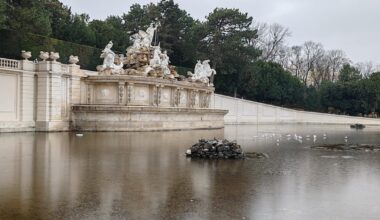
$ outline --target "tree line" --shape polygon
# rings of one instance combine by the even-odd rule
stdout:
[[[355,115],[368,114],[379,111],[378,103],[380,99],[380,74],[374,64],[370,63],[353,64],[342,50],[325,50],[322,44],[308,41],[301,45],[287,46],[287,40],[291,35],[290,30],[278,24],[257,23],[251,16],[236,9],[216,8],[201,21],[193,18],[172,0],[164,0],[144,5],[135,4],[130,7],[129,11],[119,16],[110,16],[104,20],[90,19],[89,15],[72,13],[71,8],[63,4],[58,0],[0,0],[0,29],[13,30],[22,33],[30,33],[101,49],[112,39],[115,51],[123,54],[126,48],[132,44],[130,37],[139,30],[145,30],[152,21],[159,21],[161,25],[155,37],[155,43],[160,42],[161,47],[167,50],[173,64],[182,68],[193,68],[197,60],[210,59],[212,66],[218,73],[215,82],[216,92],[224,94],[287,107],[316,111]]]

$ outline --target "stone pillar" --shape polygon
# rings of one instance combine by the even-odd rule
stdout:
[[[87,83],[86,86],[86,103],[88,104],[92,104],[93,102],[93,88],[95,86],[91,83]]]
[[[214,94],[210,92],[208,92],[206,93],[205,108],[210,108],[211,98],[211,96]]]
[[[37,83],[37,108],[36,131],[59,131],[68,130],[69,126],[68,121],[62,121],[62,92],[67,92],[62,90],[62,74],[61,63],[52,61],[44,61],[39,63],[38,62]]]
[[[51,83],[49,73],[49,62],[45,61],[38,63],[37,84],[37,103],[36,101],[37,109],[37,114],[36,123],[41,122],[39,123],[48,122],[50,119],[50,85]]]
[[[20,85],[20,113],[19,111],[20,117],[20,121],[25,122],[29,122],[34,123],[34,118],[36,109],[35,108],[34,102],[35,98],[35,66],[33,62],[27,60],[23,60],[22,59],[21,64]]]
[[[158,107],[161,103],[162,93],[162,88],[165,86],[161,85],[157,85],[157,105]]]
[[[198,91],[194,90],[190,90],[189,92],[188,103],[188,107],[191,108],[195,108],[196,100],[196,92]]]
[[[119,105],[123,105],[124,101],[125,86],[125,82],[119,82],[118,93],[118,101]]]
[[[161,89],[160,85],[156,84],[158,85],[153,86],[153,101],[152,105],[155,106],[159,106],[161,97]]]
[[[178,107],[186,107],[188,100],[186,94],[186,90],[185,92],[184,88],[180,87],[178,90]]]
[[[210,96],[210,92],[208,91],[203,91],[199,93],[199,107],[202,108],[209,108]]]
[[[174,107],[178,107],[180,103],[180,89],[181,88],[177,87],[172,89],[173,97],[172,106]]]
[[[134,84],[132,83],[127,83],[127,90],[126,101],[127,105],[131,103],[133,99],[133,91],[134,93],[133,89],[134,90],[133,88]]]
[[[75,64],[71,64],[67,66],[69,66],[70,82],[70,104],[80,104],[81,102],[81,77],[85,76],[80,72],[80,66]]]
[[[62,84],[62,76],[59,69],[55,70],[54,68],[57,67],[58,69],[58,64],[52,62],[52,72],[49,74],[50,78],[51,85],[50,86],[50,120],[53,121],[58,121],[62,119],[62,115],[61,111],[62,107],[62,93],[67,91],[63,91]]]

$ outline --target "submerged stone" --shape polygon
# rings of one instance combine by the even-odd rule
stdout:
[[[372,152],[376,152],[380,151],[380,145],[361,144],[332,144],[328,145],[324,145],[312,146],[311,149],[327,150],[336,151],[359,151]]]
[[[349,126],[351,127],[350,128],[360,129],[364,129],[366,126],[363,124],[353,124]]]

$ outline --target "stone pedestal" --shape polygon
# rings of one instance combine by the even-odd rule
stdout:
[[[214,88],[202,83],[196,83],[185,81],[175,81],[151,77],[145,77],[125,75],[121,75],[103,76],[90,76],[84,79],[87,99],[85,105],[73,105],[71,129],[85,131],[145,131],[168,130],[201,129],[215,129],[224,127],[224,116],[228,111],[209,109],[210,96],[214,93]]]

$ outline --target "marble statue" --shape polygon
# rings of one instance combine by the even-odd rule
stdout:
[[[158,25],[153,23],[152,22],[145,32],[143,31],[139,31],[139,35],[140,35],[142,40],[141,41],[141,45],[145,47],[150,47],[152,43],[154,35],[157,29]]]
[[[161,52],[161,49],[159,44],[158,46],[154,46],[153,57],[150,61],[149,65],[150,69],[149,70],[153,69],[154,70],[158,70],[156,71],[161,72],[164,76],[172,74],[169,66],[170,60],[168,54],[167,56],[167,51]]]
[[[165,76],[166,75],[170,75],[171,73],[171,71],[169,67],[170,61],[168,54],[167,56],[167,51],[164,51],[161,55],[161,68]]]
[[[98,71],[102,72],[106,70],[110,70],[110,73],[114,73],[112,74],[118,73],[122,70],[123,64],[123,62],[120,62],[117,66],[115,63],[115,59],[117,56],[111,49],[113,45],[113,43],[111,40],[106,46],[102,52],[102,53],[99,58],[103,58],[103,64],[102,66],[98,66]]]
[[[201,78],[202,70],[202,64],[200,60],[198,60],[196,65],[194,69],[194,74],[192,78],[195,79],[199,79]]]
[[[158,26],[158,24],[151,23],[147,30],[145,31],[140,30],[139,32],[131,36],[133,43],[133,45],[127,48],[127,55],[129,55],[140,51],[143,47],[148,49],[152,47],[151,45],[153,40],[153,38]]]
[[[210,60],[204,60],[202,63],[199,59],[194,69],[194,74],[190,73],[191,79],[195,81],[199,81],[204,83],[208,83],[211,86],[213,86],[213,78],[215,74],[216,76],[216,71],[210,67],[210,63],[209,65]]]
[[[133,45],[127,48],[127,55],[136,53],[137,52],[141,49],[142,45],[141,44],[142,39],[140,35],[136,33],[137,34],[135,34],[131,36],[133,43]]]
[[[165,50],[161,55],[161,61],[162,65],[167,66],[169,65],[170,61],[168,54],[167,56],[167,51]]]
[[[211,77],[212,74],[216,75],[216,71],[210,67],[210,63],[209,65],[210,60],[206,60],[202,62],[202,68],[204,76]]]
[[[103,58],[103,67],[104,69],[109,68],[111,69],[114,68],[115,53],[111,50],[112,46],[113,46],[113,42],[111,40],[106,46],[104,50],[103,49],[101,56],[100,54],[100,58]]]
[[[153,47],[154,49],[153,53],[153,57],[150,61],[150,66],[153,68],[160,67],[161,65],[161,50],[160,45]]]

